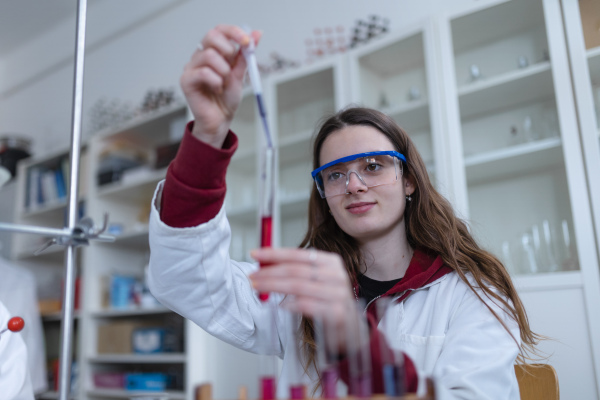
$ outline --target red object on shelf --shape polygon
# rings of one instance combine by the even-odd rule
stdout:
[[[113,372],[107,372],[105,373],[95,373],[93,377],[95,388],[115,389],[125,389],[125,373]]]
[[[261,247],[271,247],[272,243],[272,216],[263,216],[261,222]],[[269,297],[269,293],[259,293],[259,299],[262,301],[267,301]],[[269,266],[270,264],[261,263],[260,266],[261,268]]]
[[[25,324],[23,319],[22,318],[17,316],[10,319],[7,326],[9,331],[15,332],[19,332],[23,329]]]

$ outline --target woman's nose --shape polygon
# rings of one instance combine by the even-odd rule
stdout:
[[[361,192],[368,190],[368,188],[364,181],[356,171],[351,171],[347,173],[346,190],[346,194],[351,194]]]

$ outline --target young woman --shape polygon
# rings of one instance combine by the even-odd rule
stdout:
[[[254,259],[272,266],[258,270],[254,265],[229,259],[230,230],[223,207],[226,168],[238,142],[229,127],[240,101],[245,62],[238,49],[248,43],[249,37],[238,27],[221,25],[209,31],[185,68],[180,82],[195,119],[189,125],[177,156],[155,195],[150,223],[150,289],[161,302],[228,343],[253,352],[281,356],[284,361],[278,393],[285,398],[287,372],[294,367],[286,356],[294,342],[285,334],[283,314],[274,315],[258,301],[255,290],[273,293],[273,301],[283,302],[284,307],[303,315],[301,323],[306,384],[316,387],[320,383],[315,361],[312,317],[326,318],[341,333],[345,328],[348,312],[354,309],[357,297],[368,301],[367,312],[374,315],[375,300],[383,296],[393,298],[380,326],[391,348],[405,353],[408,389],[423,392],[425,376],[434,378],[438,399],[520,398],[513,366],[517,357],[531,350],[537,338],[530,330],[525,312],[506,270],[495,257],[478,247],[464,223],[456,217],[450,205],[431,185],[423,161],[408,136],[386,115],[371,109],[349,108],[326,119],[316,137],[313,156],[315,185],[310,198],[308,231],[299,249],[259,249],[252,252]],[[376,321],[371,324],[372,347],[379,341]],[[382,392],[381,376],[374,376],[375,391]],[[258,41],[261,33],[252,32],[253,40]],[[276,324],[278,335],[270,327]]]

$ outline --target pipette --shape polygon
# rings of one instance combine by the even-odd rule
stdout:
[[[243,29],[250,35],[249,44],[241,49],[246,60],[248,71],[253,92],[254,93],[265,136],[265,148],[263,149],[261,170],[260,174],[261,182],[260,223],[260,247],[272,247],[273,223],[273,215],[275,188],[274,184],[275,166],[275,151],[267,120],[266,110],[263,99],[261,81],[255,54],[255,44],[250,34],[250,30],[247,28]],[[269,293],[259,293],[259,297],[261,301],[266,301],[269,297]],[[260,267],[264,267],[269,266],[261,262]]]

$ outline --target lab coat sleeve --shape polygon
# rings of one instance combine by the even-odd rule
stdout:
[[[437,399],[520,399],[518,384],[514,370],[515,361],[519,352],[520,334],[518,324],[513,320],[497,305],[489,299],[480,291],[478,293],[503,320],[510,330],[510,334],[471,290],[467,289],[450,320],[443,347],[433,371],[433,375]],[[424,376],[420,373],[419,393],[424,392]]]
[[[239,348],[261,354],[282,356],[282,349],[277,328],[281,323],[281,316],[274,317],[269,307],[264,307],[259,301],[252,288],[247,275],[256,270],[256,266],[250,263],[232,261],[229,257],[229,249],[231,232],[223,207],[214,218],[207,222],[194,227],[184,228],[173,228],[161,221],[159,212],[162,186],[162,181],[156,191],[152,205],[149,237],[151,252],[148,279],[151,292],[161,303],[194,322],[209,333]],[[282,296],[272,295],[270,301],[279,302]]]
[[[6,331],[0,337],[0,387],[1,391],[0,398],[10,400],[33,400],[34,396],[29,371],[27,365],[27,349],[20,333],[14,333],[10,331]],[[0,303],[0,326],[6,327],[11,316],[2,303]]]

